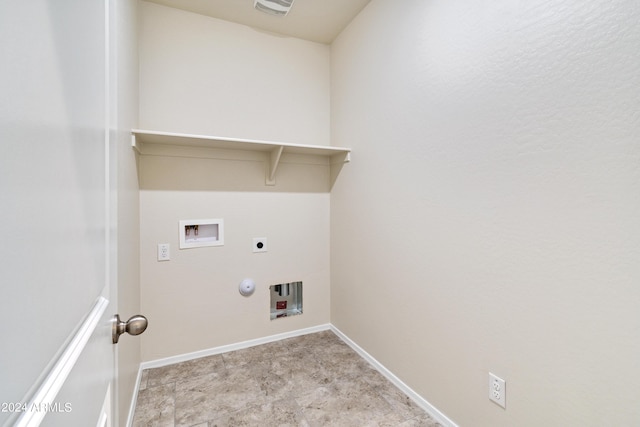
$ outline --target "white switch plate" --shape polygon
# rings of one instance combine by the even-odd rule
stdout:
[[[253,242],[252,249],[254,253],[265,252],[267,252],[267,238],[265,237],[260,237],[258,238],[253,238]]]
[[[158,244],[157,259],[159,261],[166,261],[170,260],[170,246],[167,242],[163,244]]]
[[[489,373],[489,399],[497,404],[502,407],[506,409],[506,382],[502,379],[491,373]]]

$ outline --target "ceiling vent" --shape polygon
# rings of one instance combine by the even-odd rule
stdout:
[[[293,0],[254,0],[254,8],[258,10],[272,15],[281,16],[286,16],[290,10],[292,6]]]

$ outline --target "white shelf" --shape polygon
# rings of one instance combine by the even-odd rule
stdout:
[[[239,150],[263,152],[268,156],[268,168],[266,181],[267,185],[275,185],[275,175],[283,153],[301,154],[325,157],[329,159],[332,169],[336,166],[350,161],[350,149],[342,147],[307,145],[268,141],[211,136],[163,132],[132,129],[132,145],[141,155],[148,154],[144,146],[155,145],[182,147],[200,147],[233,150]]]

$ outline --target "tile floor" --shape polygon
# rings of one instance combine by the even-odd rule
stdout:
[[[441,426],[355,352],[331,331],[324,331],[240,350],[143,371],[133,426],[175,427],[270,426],[307,426],[311,427],[338,426],[344,427],[363,426],[377,426],[430,427]]]

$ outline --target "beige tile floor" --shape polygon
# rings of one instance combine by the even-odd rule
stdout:
[[[327,427],[376,426],[430,427],[441,426],[348,346],[330,330],[240,350],[143,371],[134,419],[133,427],[150,426],[156,427],[291,426]]]

